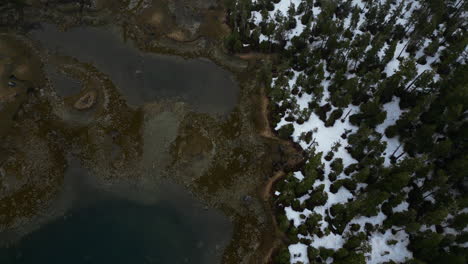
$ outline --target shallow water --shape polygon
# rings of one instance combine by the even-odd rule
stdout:
[[[219,263],[223,251],[231,236],[232,228],[229,219],[218,211],[206,208],[189,195],[184,188],[169,182],[161,182],[157,192],[140,192],[135,196],[132,190],[125,188],[119,189],[119,193],[111,193],[95,188],[92,177],[74,162],[72,167],[67,170],[61,201],[68,209],[66,214],[34,231],[9,248],[0,249],[0,264],[44,264],[113,263],[118,264],[135,263]]]
[[[117,29],[105,27],[83,27],[75,28],[62,32],[55,26],[50,24],[42,24],[42,29],[30,32],[31,37],[38,40],[51,52],[74,57],[83,62],[91,63],[108,76],[120,90],[130,105],[136,106],[159,99],[177,99],[191,104],[197,111],[220,114],[227,114],[234,108],[237,102],[239,89],[232,74],[206,59],[184,59],[180,57],[145,53],[141,52],[130,43],[122,40]]]
[[[63,218],[53,222],[26,237],[16,246],[5,251],[4,259],[0,256],[1,263],[27,264],[78,263],[209,263],[217,263],[223,247],[214,243],[212,225],[216,223],[216,219],[207,218],[207,222],[197,219],[197,223],[187,220],[185,215],[175,210],[170,204],[162,203],[151,205],[145,205],[122,200],[112,200],[99,203],[87,208],[71,211]],[[198,218],[204,218],[202,214],[209,215],[202,211]],[[217,235],[223,235],[224,229]]]
[[[18,241],[7,248],[0,248],[0,264],[109,263],[117,264],[160,263],[219,263],[225,248],[231,240],[233,227],[230,219],[219,210],[207,208],[184,188],[167,180],[158,180],[165,164],[169,162],[165,151],[177,136],[179,119],[171,112],[163,112],[151,116],[143,128],[143,164],[154,162],[149,177],[157,183],[138,185],[138,178],[129,180],[130,184],[108,186],[98,179],[102,175],[92,175],[80,165],[76,158],[69,161],[60,193],[47,212],[50,216],[7,237],[0,234],[0,243]],[[51,53],[73,57],[84,63],[90,63],[109,77],[130,105],[138,106],[161,99],[179,100],[188,103],[196,111],[226,115],[236,106],[239,89],[232,75],[212,62],[204,59],[194,59],[186,60],[179,57],[142,53],[129,43],[125,43],[116,32],[108,28],[83,27],[61,32],[53,25],[44,24],[42,30],[30,32],[29,36],[37,40]],[[53,68],[46,69],[46,73],[58,95],[64,97],[76,94],[82,87],[82,83]]]
[[[51,66],[52,67],[46,67],[46,71],[49,78],[57,94],[58,95],[62,97],[72,96],[73,95],[79,93],[82,88],[82,84],[77,80],[72,78],[69,76],[58,71],[56,68]]]

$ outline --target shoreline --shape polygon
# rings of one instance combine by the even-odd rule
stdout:
[[[262,125],[260,130],[250,127],[245,129],[248,133],[257,134],[260,139],[265,138],[270,141],[264,145],[272,145],[280,149],[279,168],[275,166],[270,174],[269,166],[260,168],[269,177],[266,181],[258,176],[255,180],[255,186],[248,187],[248,191],[242,191],[242,194],[252,194],[252,189],[256,190],[258,202],[263,205],[263,212],[254,212],[255,219],[261,214],[268,223],[263,226],[257,226],[259,236],[250,236],[250,242],[261,244],[254,251],[254,257],[246,251],[240,254],[234,253],[238,259],[244,259],[248,263],[255,263],[259,260],[269,264],[276,251],[282,244],[282,238],[276,223],[274,203],[270,200],[274,184],[285,174],[284,169],[294,167],[295,163],[294,155],[300,152],[291,141],[279,139],[275,134],[270,126],[270,121],[268,108],[269,100],[265,93],[265,89],[255,81],[251,84],[245,80],[244,74],[250,63],[269,56],[268,54],[247,53],[243,54],[228,54],[220,42],[203,37],[198,38],[190,42],[181,42],[163,37],[155,38],[139,27],[129,38],[134,38],[138,49],[152,53],[173,55],[185,58],[207,58],[223,68],[228,70],[240,80],[238,85],[245,85],[246,100],[249,91],[262,93],[259,97],[260,101],[254,100],[260,103],[260,118],[256,121],[261,121]],[[237,104],[239,105],[248,105],[240,112],[249,114],[245,118],[258,110],[257,106],[248,100]],[[239,246],[240,240],[231,239],[234,246]],[[248,239],[248,233],[244,233],[242,239]],[[81,26],[80,22],[69,27]],[[266,237],[266,240],[259,240],[258,237]],[[256,70],[253,79],[258,78]],[[139,24],[130,19],[131,24]],[[224,250],[223,255],[231,254]],[[226,264],[233,261],[225,261]],[[55,23],[55,19],[50,19]]]
[[[272,199],[272,194],[275,184],[286,175],[285,169],[289,167],[296,167],[304,161],[296,162],[290,157],[285,157],[285,164],[281,169],[273,171],[272,176],[265,182],[261,189],[261,198],[268,207],[274,233],[275,240],[271,242],[271,246],[268,251],[264,254],[263,263],[273,263],[273,258],[277,250],[284,244],[283,241],[285,237],[283,233],[279,230],[276,219],[276,209]],[[270,101],[268,97],[265,93],[265,87],[261,87],[260,104],[261,121],[263,125],[259,131],[259,135],[266,138],[278,141],[280,146],[284,144],[284,145],[297,152],[294,154],[303,154],[291,140],[285,140],[278,137],[273,131],[273,129],[270,124],[270,112],[268,108]],[[254,59],[258,59],[258,54],[255,54]],[[288,164],[293,160],[292,166]],[[248,58],[251,59],[248,55],[247,53]]]

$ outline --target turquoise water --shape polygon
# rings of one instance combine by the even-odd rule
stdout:
[[[148,191],[139,190],[131,187],[116,188],[111,192],[96,188],[94,177],[73,160],[66,172],[62,195],[58,198],[68,209],[65,214],[47,223],[8,247],[0,248],[0,264],[122,264],[183,263],[198,263],[203,264],[220,263],[223,251],[229,242],[232,234],[232,223],[222,212],[206,207],[191,195],[181,186],[164,180],[159,183],[158,188]],[[5,239],[0,233],[0,242]]]
[[[206,234],[214,231],[212,227],[213,222],[196,221],[192,222],[165,204],[159,204],[148,206],[125,201],[114,200],[100,203],[88,208],[71,211],[65,217],[48,224],[42,228],[24,238],[19,244],[8,249],[3,249],[0,257],[1,263],[10,264],[45,264],[112,263],[116,264],[123,263],[214,263],[220,260],[216,255],[216,244],[213,244],[213,234]],[[227,230],[220,230],[220,235]]]

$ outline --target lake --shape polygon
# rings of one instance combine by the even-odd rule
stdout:
[[[129,41],[125,42],[121,36],[118,29],[114,27],[83,27],[73,28],[63,32],[54,25],[48,24],[42,24],[41,29],[30,32],[30,37],[37,40],[52,53],[73,57],[82,62],[91,63],[108,76],[122,93],[130,105],[137,106],[160,99],[173,99],[188,102],[196,111],[226,115],[237,105],[239,88],[232,74],[207,59],[186,59],[176,56],[163,55],[141,52]],[[56,76],[52,76],[57,82],[62,81]]]
[[[152,192],[133,190],[127,187],[118,188],[119,192],[108,192],[93,186],[94,179],[75,160],[67,170],[62,193],[59,197],[60,203],[69,208],[64,215],[42,226],[7,248],[0,248],[0,264],[51,264],[106,263],[119,264],[130,263],[134,264],[169,263],[220,263],[223,251],[232,236],[232,228],[230,220],[218,210],[208,208],[194,198],[182,187],[168,181],[161,181],[158,188]]]
[[[68,164],[60,194],[56,202],[61,213],[52,216],[44,223],[40,223],[29,233],[7,247],[0,248],[0,264],[41,264],[110,263],[114,264],[173,263],[220,263],[224,249],[231,239],[233,226],[230,219],[219,210],[206,207],[183,187],[168,180],[160,180],[158,188],[149,190],[125,190],[130,186],[108,190],[97,185],[94,179],[100,175],[90,175],[76,160]],[[193,110],[218,116],[229,114],[237,104],[239,88],[232,74],[206,59],[185,59],[175,56],[158,55],[141,52],[130,43],[123,41],[117,29],[106,27],[81,27],[62,32],[55,25],[43,24],[41,29],[28,33],[29,37],[36,40],[50,53],[74,58],[83,63],[90,63],[110,78],[129,105],[136,107],[159,100],[185,101]],[[58,95],[64,97],[79,93],[82,84],[45,61],[45,70]],[[167,132],[176,135],[177,131],[170,130],[170,126],[160,122],[161,128],[153,137],[163,137]],[[0,236],[0,243],[8,239]],[[159,138],[153,138],[156,143]]]

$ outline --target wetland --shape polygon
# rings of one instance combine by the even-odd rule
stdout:
[[[293,167],[303,159],[292,146],[271,136],[262,136],[262,131],[269,130],[262,101],[263,92],[256,77],[261,60],[244,61],[223,52],[223,37],[227,29],[222,20],[224,9],[218,1],[200,0],[191,2],[156,0],[152,1],[83,1],[30,1],[21,9],[23,16],[15,16],[16,8],[1,7],[14,14],[6,19],[1,16],[0,42],[0,262],[10,263],[264,263],[278,239],[269,201],[264,198],[264,186],[277,171]]]

